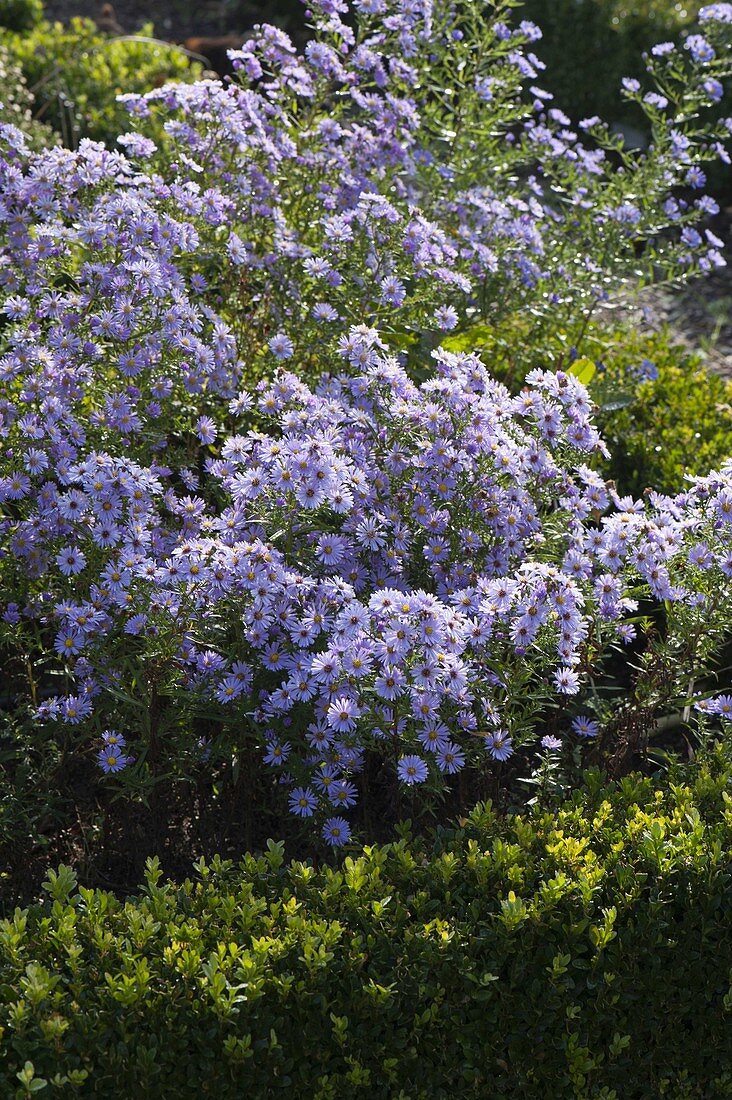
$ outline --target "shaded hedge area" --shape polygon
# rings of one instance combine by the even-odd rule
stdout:
[[[0,924],[0,1090],[3,1096],[30,1094],[135,1097],[255,1096],[424,1098],[461,1097],[585,1098],[726,1097],[732,1092],[731,922],[732,756],[720,746],[701,765],[673,773],[663,792],[635,775],[609,787],[595,771],[568,803],[504,819],[483,804],[430,846],[413,838],[362,850],[337,867],[285,862],[282,845],[271,842],[263,855],[197,865],[194,879],[165,883],[152,860],[139,896],[122,902],[112,894],[78,887],[69,867],[48,875],[44,900]]]

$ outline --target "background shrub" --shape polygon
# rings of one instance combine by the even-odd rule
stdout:
[[[168,1096],[267,1097],[460,1097],[589,1098],[640,1100],[651,1096],[713,1100],[732,1088],[732,1035],[726,1015],[731,1008],[732,929],[724,917],[732,896],[729,849],[732,838],[732,765],[728,751],[719,747],[705,764],[687,775],[676,771],[665,794],[637,775],[606,788],[596,772],[586,776],[586,790],[566,804],[501,821],[483,804],[455,832],[445,831],[432,848],[411,838],[365,850],[336,868],[284,862],[282,845],[270,842],[263,856],[247,856],[238,866],[216,860],[179,885],[161,882],[158,865],[151,861],[141,894],[123,903],[108,893],[79,888],[68,866],[48,875],[44,901],[0,924],[0,1017],[3,1025],[0,1082],[7,1096],[46,1090],[48,1095],[146,1097],[163,1087]]]
[[[23,131],[30,147],[36,150],[48,145],[56,144],[57,136],[51,128],[33,117],[33,96],[29,90],[18,60],[6,46],[0,44],[0,121],[16,126]]]
[[[520,9],[525,17],[535,20],[542,30],[543,38],[537,45],[537,53],[547,66],[543,77],[545,86],[555,94],[559,102],[577,119],[597,114],[611,122],[641,123],[641,116],[631,109],[620,95],[620,83],[623,77],[643,78],[642,54],[658,42],[678,39],[681,33],[694,22],[702,3],[696,0],[681,4],[668,0],[639,0],[630,4],[624,0],[525,0]]]
[[[66,27],[60,23],[40,22],[27,33],[0,35],[0,43],[4,43],[21,67],[34,96],[34,114],[58,131],[67,145],[75,147],[83,136],[114,146],[118,134],[129,128],[129,113],[115,98],[122,93],[144,92],[171,81],[191,81],[200,77],[202,67],[177,46],[153,40],[153,24],[146,24],[135,38],[110,38],[100,33],[90,19],[73,18]]]
[[[0,27],[14,32],[25,32],[30,30],[41,22],[43,15],[43,5],[42,0],[0,0]]]
[[[603,474],[615,481],[621,493],[641,496],[648,486],[671,495],[683,489],[686,475],[704,475],[732,456],[732,382],[705,368],[700,357],[674,343],[667,333],[642,337],[625,331],[614,335],[599,361],[602,369],[594,376],[593,394],[600,407],[598,421],[612,457],[603,465]]]

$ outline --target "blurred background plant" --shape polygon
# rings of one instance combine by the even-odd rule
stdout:
[[[28,87],[25,77],[18,59],[6,45],[0,43],[0,117],[3,121],[16,126],[26,134],[30,145],[35,149],[54,144],[58,139],[57,134],[46,124],[34,116],[35,105],[33,96]]]
[[[135,35],[114,37],[101,31],[93,20],[74,16],[67,25],[38,18],[43,13],[39,4],[16,0],[0,7],[0,46],[7,61],[20,75],[24,87],[25,111],[47,127],[42,133],[51,141],[53,130],[69,148],[76,148],[81,138],[92,138],[113,147],[118,135],[129,127],[128,113],[116,99],[120,94],[133,91],[146,91],[171,81],[192,81],[200,78],[203,68],[201,60],[191,56],[181,46],[157,40],[152,23],[144,24]],[[2,88],[13,89],[13,82],[9,80]]]

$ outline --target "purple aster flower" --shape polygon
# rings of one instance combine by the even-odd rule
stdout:
[[[304,817],[311,817],[316,809],[318,802],[317,797],[311,789],[307,787],[298,787],[293,790],[289,797],[289,808],[291,813],[297,816]]]
[[[196,433],[201,443],[207,445],[215,442],[217,435],[217,429],[214,421],[209,417],[201,416],[196,423]]]
[[[708,22],[718,22],[726,24],[732,24],[732,4],[725,2],[718,2],[702,7],[698,16],[699,22],[703,23]]]
[[[559,750],[562,746],[562,742],[560,738],[552,735],[545,735],[541,740],[541,746],[545,749],[552,751]]]
[[[572,720],[572,729],[578,736],[586,738],[596,737],[599,732],[599,723],[585,715],[579,715]]]
[[[449,774],[455,774],[462,769],[465,763],[465,756],[458,746],[449,741],[436,751],[436,760],[440,771]]]
[[[103,772],[108,773],[116,773],[121,771],[129,762],[129,758],[123,754],[119,746],[109,746],[105,745],[98,753],[98,758],[99,764]]]
[[[362,713],[356,701],[344,696],[335,699],[328,708],[327,719],[329,726],[338,733],[347,733],[355,729],[356,722]]]
[[[267,742],[266,751],[263,758],[264,763],[271,766],[278,766],[284,763],[289,755],[291,750],[291,746],[289,742],[282,743],[275,740]]]
[[[715,79],[710,78],[703,82],[703,87],[709,98],[712,102],[716,103],[720,101],[724,92],[724,88],[721,82]]]
[[[91,699],[86,696],[68,696],[63,702],[62,713],[63,721],[76,726],[91,714],[93,708]]]
[[[56,562],[62,573],[66,576],[76,575],[83,571],[86,565],[86,559],[84,554],[76,548],[72,547],[68,547],[60,552],[56,557]]]
[[[694,61],[705,63],[714,59],[715,55],[714,49],[702,35],[692,34],[687,37],[684,42],[684,47],[689,50]]]
[[[351,837],[351,831],[348,823],[343,817],[330,817],[324,824],[322,830],[322,835],[324,839],[330,846],[337,847],[345,845]]]
[[[397,773],[400,780],[409,786],[423,783],[427,779],[429,771],[427,763],[421,757],[412,754],[401,757],[398,763]]]
[[[380,301],[384,304],[391,305],[397,307],[402,305],[406,296],[406,289],[403,283],[396,277],[390,276],[381,281],[380,294]]]
[[[732,721],[732,696],[728,695],[721,695],[710,701],[709,711],[728,721]]]
[[[312,315],[315,320],[319,322],[332,322],[338,320],[338,314],[336,310],[331,304],[322,302],[315,304],[312,308]]]
[[[486,747],[493,757],[502,762],[508,759],[513,753],[512,739],[506,731],[500,729],[486,735],[485,740]]]
[[[636,370],[637,377],[641,380],[646,381],[654,381],[658,379],[659,375],[658,367],[650,360],[644,358]]]
[[[444,749],[450,741],[448,729],[442,724],[431,725],[420,732],[418,738],[423,747],[431,752],[436,753]]]
[[[105,730],[102,734],[102,740],[106,747],[117,747],[121,748],[125,746],[126,742],[124,736],[113,730]]]
[[[685,181],[690,188],[699,189],[704,187],[706,183],[706,177],[704,172],[697,166],[692,166],[686,173]]]
[[[452,331],[458,324],[459,317],[455,308],[451,306],[442,306],[437,309],[434,316],[435,323],[440,330],[446,332]]]
[[[381,675],[377,676],[374,687],[377,693],[380,697],[388,701],[392,701],[401,695],[405,684],[405,676],[399,669],[392,667],[387,667]]]
[[[245,685],[237,676],[233,675],[227,674],[222,680],[215,690],[215,695],[218,701],[222,703],[226,703],[234,701],[242,695]]]
[[[559,692],[568,695],[573,695],[579,693],[579,677],[573,670],[563,665],[554,675],[554,682]]]
[[[334,806],[345,808],[349,808],[356,804],[357,798],[357,788],[353,783],[345,780],[338,780],[328,787],[328,798]]]
[[[60,656],[73,656],[79,653],[83,647],[84,641],[83,635],[78,631],[70,629],[60,631],[56,638],[54,645],[57,652]]]
[[[294,350],[294,346],[290,338],[285,333],[279,333],[272,338],[268,343],[268,347],[275,357],[281,360],[286,360],[292,357]]]

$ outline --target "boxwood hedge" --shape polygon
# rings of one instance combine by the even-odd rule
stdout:
[[[139,896],[123,901],[108,892],[79,887],[69,866],[48,874],[44,898],[0,924],[0,1096],[182,1097],[435,1098],[445,1097],[600,1098],[712,1098],[732,1096],[732,928],[731,924],[732,755],[720,747],[690,773],[674,772],[663,790],[635,775],[609,788],[595,771],[570,802],[504,819],[482,804],[461,825],[429,842],[405,836],[392,844],[355,851],[337,866],[286,862],[282,845],[271,841],[262,855],[196,865],[193,879],[166,883],[152,860]]]

